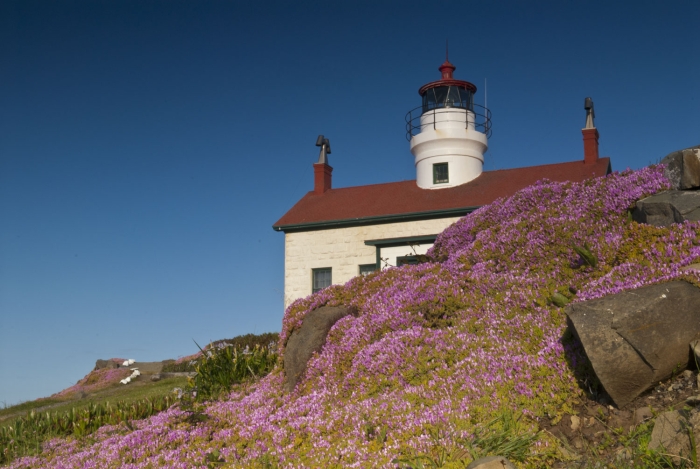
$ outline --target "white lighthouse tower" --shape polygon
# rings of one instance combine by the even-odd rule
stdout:
[[[422,105],[406,114],[407,130],[407,138],[410,142],[410,149],[415,158],[417,186],[424,189],[438,189],[452,187],[466,183],[478,177],[483,171],[484,154],[487,149],[487,138],[490,134],[490,110],[474,104],[475,85],[469,82],[453,79],[453,73],[456,67],[447,60],[439,67],[443,79],[426,84],[419,89],[419,93],[422,98]]]

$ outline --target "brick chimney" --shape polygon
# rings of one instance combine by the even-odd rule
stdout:
[[[598,161],[599,155],[599,146],[598,141],[599,137],[599,133],[596,128],[588,128],[582,130],[584,147],[584,164],[592,164]]]
[[[328,156],[331,152],[329,139],[320,134],[317,139],[316,146],[320,146],[320,152],[318,161],[314,165],[314,192],[317,194],[322,194],[331,189],[332,172],[333,168],[328,163]]]
[[[584,164],[593,164],[597,162],[599,157],[599,143],[598,145],[599,134],[594,124],[595,113],[594,112],[594,106],[592,98],[588,97],[585,98],[584,107],[586,111],[586,120],[585,127],[582,131],[584,148]]]
[[[314,192],[317,194],[322,194],[327,191],[331,189],[332,173],[333,168],[326,163],[313,163],[314,171]]]

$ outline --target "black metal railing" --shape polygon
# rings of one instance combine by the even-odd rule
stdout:
[[[452,107],[437,107],[423,112],[423,106],[416,107],[408,112],[405,117],[406,123],[406,137],[409,141],[415,135],[421,132],[424,128],[428,127],[437,128],[438,125],[448,122],[458,122],[467,128],[472,124],[476,130],[485,134],[490,138],[492,133],[491,124],[491,114],[490,110],[474,103],[471,111],[458,106]],[[452,109],[457,110],[463,109],[466,112],[456,112],[450,113],[450,119],[446,119],[446,112]],[[423,123],[421,123],[421,117],[428,116]]]

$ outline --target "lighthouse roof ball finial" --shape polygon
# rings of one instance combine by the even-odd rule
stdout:
[[[316,142],[316,146],[321,147],[319,157],[317,164],[328,164],[328,159],[327,155],[331,153],[331,149],[329,139],[325,138],[324,139],[324,135],[319,135]]]
[[[594,105],[593,101],[591,97],[586,97],[584,103],[584,107],[586,111],[586,120],[585,127],[586,129],[591,128],[595,128],[594,119],[595,118]]]

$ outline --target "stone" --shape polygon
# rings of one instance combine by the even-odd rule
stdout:
[[[648,446],[648,448],[657,450],[663,448],[664,452],[672,456],[673,464],[680,464],[680,457],[687,458],[690,456],[690,439],[688,433],[688,428],[690,424],[687,419],[685,414],[680,411],[668,411],[657,416]]]
[[[695,341],[691,341],[690,346],[692,354],[692,358],[693,358],[695,363],[692,364],[697,368],[700,369],[700,341],[698,340],[693,340]]]
[[[681,267],[681,270],[684,271],[692,271],[690,270],[700,271],[700,263],[695,263],[685,266]]]
[[[156,382],[161,380],[161,375],[159,374],[155,374],[151,376],[151,381],[152,381]]]
[[[684,402],[690,406],[696,406],[700,405],[700,395],[696,395],[694,396],[689,396]]]
[[[688,380],[692,379],[694,377],[694,373],[690,370],[684,370],[682,373],[682,375],[683,379]],[[692,347],[692,342],[691,344],[691,349]]]
[[[112,360],[106,360],[98,359],[96,362],[94,370],[105,369],[105,368],[110,369],[114,369],[119,367],[119,364],[115,362]]]
[[[700,145],[672,152],[662,159],[660,163],[666,165],[665,172],[666,176],[672,184],[673,189],[680,190],[696,189],[700,187]]]
[[[286,345],[284,353],[285,387],[288,392],[292,391],[305,372],[307,364],[312,355],[320,351],[325,343],[328,332],[337,321],[349,315],[357,316],[357,309],[353,307],[336,306],[336,307],[325,306],[309,312],[303,320],[302,325],[291,333]]]
[[[684,281],[674,281],[640,288],[593,300],[571,304],[565,310],[571,330],[581,342],[593,369],[608,395],[618,407],[623,407],[646,390],[676,372],[687,367],[689,359],[688,343],[700,337],[700,309],[695,305],[700,304],[700,289]]]
[[[580,426],[580,418],[577,416],[573,415],[571,416],[570,417],[571,424],[570,426],[572,431],[574,431],[574,432],[578,430]]]
[[[632,213],[633,219],[637,222],[662,227],[670,226],[675,223],[681,223],[685,221],[696,221],[700,220],[700,191],[690,191],[668,190],[640,200],[636,202],[636,206]]]
[[[488,457],[480,458],[471,462],[465,469],[515,469],[515,466],[508,460],[504,457],[500,456],[490,456]]]
[[[639,425],[645,421],[651,419],[653,415],[649,406],[639,408],[634,411],[634,421],[635,425]]]

